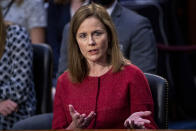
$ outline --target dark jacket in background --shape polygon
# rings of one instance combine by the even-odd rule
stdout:
[[[53,0],[49,0],[48,15],[47,20],[48,24],[47,29],[47,33],[46,40],[47,42],[51,47],[53,51],[53,60],[54,64],[53,69],[53,78],[57,77],[56,76],[56,73],[58,69],[58,61],[60,54],[60,50],[62,38],[62,34],[64,26],[70,21],[70,6],[69,4],[65,5],[55,4]]]

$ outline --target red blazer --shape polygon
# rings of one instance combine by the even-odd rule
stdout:
[[[96,116],[88,127],[89,128],[105,128],[103,129],[112,128],[124,128],[124,122],[132,113],[140,111],[151,111],[152,115],[146,118],[152,122],[149,124],[144,125],[148,128],[157,128],[157,127],[153,119],[154,110],[153,105],[153,101],[150,89],[147,80],[144,75],[140,69],[133,65],[129,65],[124,67],[125,68],[121,71],[113,74],[111,70],[105,74],[99,77],[92,77],[88,76],[84,79],[82,83],[73,84],[68,77],[68,73],[66,72],[59,77],[57,85],[54,103],[54,113],[52,127],[54,129],[60,129],[68,127],[72,120],[69,111],[68,105],[72,104],[77,111],[82,114],[85,113],[88,115],[91,111],[95,111]]]

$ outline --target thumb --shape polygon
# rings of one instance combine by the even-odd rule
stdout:
[[[70,104],[68,105],[71,116],[72,115],[76,113],[76,111],[73,106],[73,105]]]

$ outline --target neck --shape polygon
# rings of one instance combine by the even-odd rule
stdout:
[[[110,70],[111,67],[112,66],[107,63],[103,63],[105,64],[101,63],[103,64],[95,63],[89,63],[89,76],[100,76],[104,74]]]

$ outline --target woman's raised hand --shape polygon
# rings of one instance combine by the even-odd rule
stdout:
[[[87,117],[86,114],[81,114],[76,111],[73,106],[74,105],[69,105],[69,108],[70,114],[72,118],[72,122],[68,128],[68,129],[83,128],[87,128],[92,120],[94,118],[96,114],[93,112],[95,111],[91,111]]]
[[[141,118],[144,117],[151,115],[151,112],[149,111],[142,111],[140,112],[136,112],[131,115],[125,120],[124,125],[126,128],[137,129],[145,129],[145,126],[143,125],[150,123],[150,121],[146,119]]]

